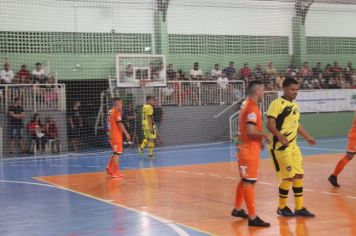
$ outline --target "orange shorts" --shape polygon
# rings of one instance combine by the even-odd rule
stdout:
[[[356,153],[356,139],[349,139],[347,147],[347,152]]]
[[[239,167],[240,177],[251,181],[257,181],[258,172],[259,160],[260,159],[249,159],[251,160],[243,159],[239,159],[238,163]]]
[[[122,141],[112,141],[114,140],[110,141],[110,142],[112,149],[113,153],[120,154],[124,153],[123,152],[123,146]]]

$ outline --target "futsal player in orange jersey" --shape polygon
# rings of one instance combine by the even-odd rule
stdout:
[[[354,156],[356,152],[356,111],[354,111],[354,117],[353,124],[350,130],[349,130],[347,150],[343,158],[338,162],[332,175],[330,175],[328,179],[331,184],[335,187],[340,187],[337,180],[337,176],[341,173],[344,168],[348,163]]]
[[[241,112],[240,110],[239,135],[239,141],[238,145],[239,151],[237,155],[240,174],[241,179],[237,186],[236,193],[235,207],[230,215],[243,218],[249,218],[248,223],[249,226],[269,227],[269,223],[265,222],[256,215],[254,196],[254,186],[257,180],[258,169],[261,147],[264,148],[264,138],[269,144],[270,140],[268,134],[263,131],[262,122],[262,117],[259,106],[258,104],[262,101],[264,92],[264,87],[262,83],[258,81],[253,81],[249,83],[248,90],[248,98],[243,102]],[[241,207],[244,200],[248,210],[248,216]]]
[[[123,105],[121,98],[115,98],[113,101],[113,106],[111,110],[109,110],[107,123],[108,127],[108,131],[109,141],[111,145],[113,153],[106,168],[107,173],[114,178],[118,178],[124,176],[119,173],[119,158],[123,151],[123,133],[125,136],[127,141],[130,141],[131,137],[125,128],[122,122],[122,116],[121,114]]]

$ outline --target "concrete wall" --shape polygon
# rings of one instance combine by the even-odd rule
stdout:
[[[63,112],[45,111],[47,112],[39,112],[41,119],[42,122],[45,122],[48,116],[52,117],[55,121],[58,127],[59,131],[59,138],[61,142],[62,153],[67,151],[67,131],[66,114]],[[8,154],[9,137],[10,133],[9,129],[8,118],[7,114],[3,113],[0,113],[0,125],[3,129],[3,155],[5,158]],[[27,125],[30,121],[34,113],[32,112],[27,112],[25,111],[26,116],[25,119],[25,138],[26,148],[30,148],[30,140],[28,136],[26,127]],[[16,151],[20,151],[18,148]],[[18,145],[15,147],[19,147]]]

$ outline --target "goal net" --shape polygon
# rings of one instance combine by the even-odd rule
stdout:
[[[141,112],[146,96],[151,95],[156,97],[156,109],[161,108],[163,112],[155,117],[162,140],[162,145],[187,145],[228,141],[235,128],[237,114],[247,86],[251,80],[261,80],[269,92],[263,105],[264,111],[280,89],[284,77],[294,77],[300,82],[302,89],[347,89],[355,87],[356,76],[353,65],[356,53],[356,34],[354,29],[356,6],[353,0],[332,1],[328,0],[238,0],[139,0],[95,1],[73,0],[5,0],[1,2],[0,43],[0,118],[2,151],[4,157],[17,157],[33,155],[54,155],[75,152],[93,152],[109,150],[106,135],[106,114],[111,107],[113,97],[121,97],[124,101],[124,122],[135,141],[135,146],[142,139]],[[24,119],[17,121],[10,115],[21,110],[18,106],[23,107]]]

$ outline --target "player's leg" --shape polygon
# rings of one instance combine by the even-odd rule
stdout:
[[[332,175],[330,175],[328,179],[331,184],[335,187],[339,187],[340,185],[338,184],[337,177],[343,170],[344,168],[348,163],[354,156],[356,152],[356,140],[354,139],[349,139],[348,145],[347,147],[347,151],[343,158],[340,160],[336,166]]]
[[[295,200],[295,215],[299,216],[310,217],[314,217],[315,215],[307,210],[304,206],[304,200],[303,191],[304,183],[303,178],[304,174],[303,165],[302,155],[299,148],[295,146],[292,151],[293,159],[293,163],[292,167],[294,170],[295,174],[292,186],[294,194]]]
[[[244,187],[242,180],[242,179],[246,174],[245,175],[246,167],[246,163],[244,163],[243,158],[243,152],[240,148],[240,152],[238,155],[239,163],[238,161],[239,171],[241,179],[238,183],[236,188],[235,199],[235,206],[231,213],[231,215],[235,217],[248,218],[248,216],[244,209],[242,207],[243,202],[244,198],[244,191],[243,187]]]
[[[157,136],[156,128],[154,125],[153,129],[153,133],[149,133],[148,140],[148,144],[149,150],[148,155],[150,159],[153,159],[157,157],[154,155],[155,141],[155,140]]]
[[[110,175],[114,178],[121,177],[123,177],[122,176],[119,171],[120,157],[120,156],[123,152],[123,147],[122,142],[117,142],[112,144],[113,154],[110,160],[109,161],[109,165],[108,163],[109,170],[111,173]]]
[[[295,174],[293,169],[291,167],[291,163],[292,159],[290,151],[288,149],[282,151],[272,150],[270,151],[273,161],[277,175],[281,180],[279,187],[279,202],[277,210],[277,214],[288,217],[293,216],[294,216],[294,214],[291,209],[287,206],[288,198],[288,194],[290,190],[292,187],[293,178]]]
[[[140,146],[137,151],[139,156],[143,157],[143,151],[147,144],[149,143],[148,138],[149,134],[149,130],[145,129],[143,129],[144,133],[144,138]]]

